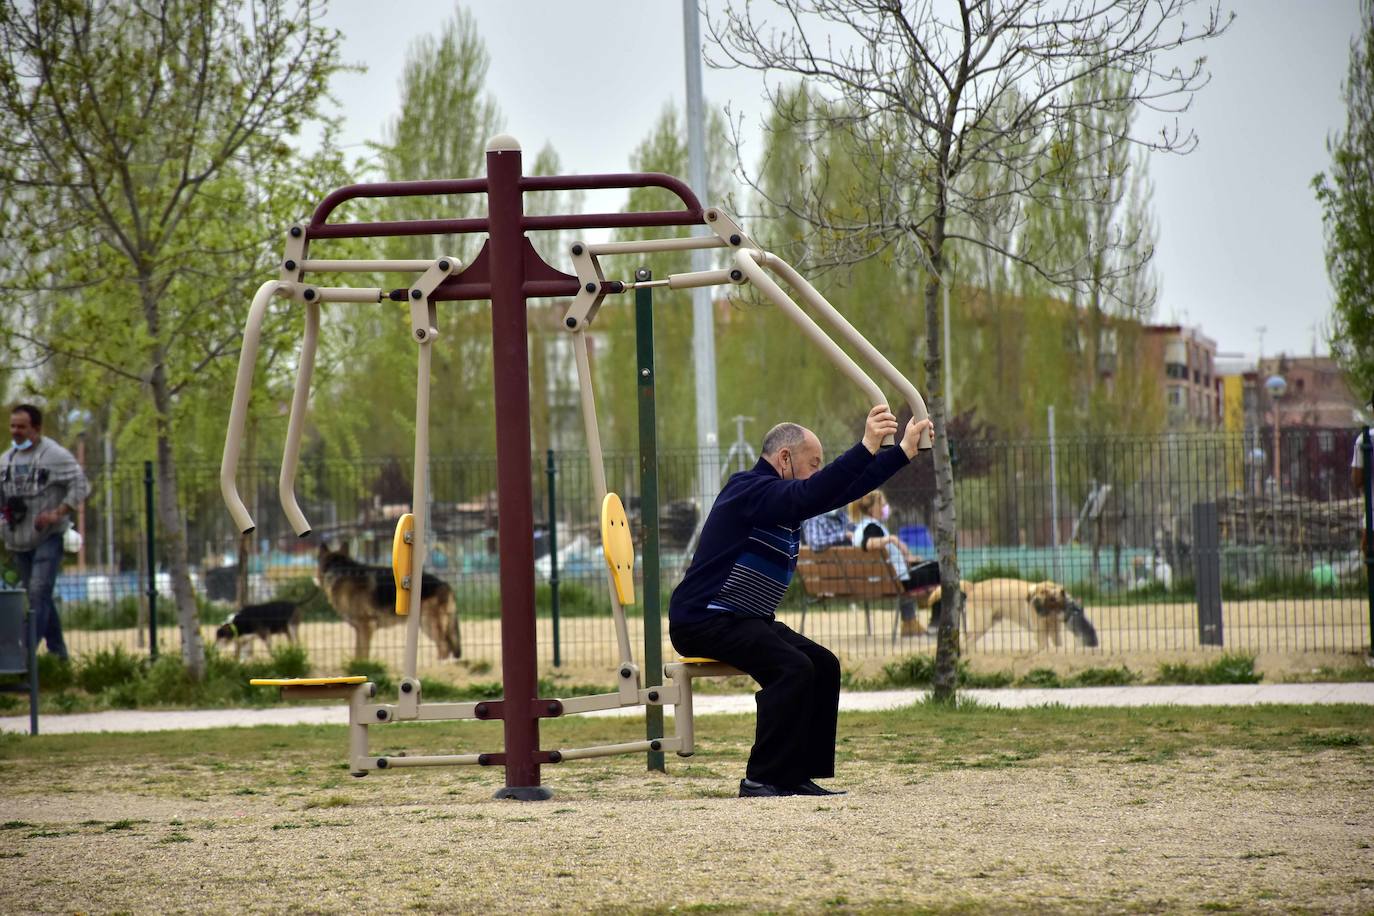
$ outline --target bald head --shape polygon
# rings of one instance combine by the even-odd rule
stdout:
[[[823,465],[823,450],[818,438],[814,433],[796,423],[784,422],[775,426],[765,435],[762,445],[762,457],[785,479],[805,480]]]

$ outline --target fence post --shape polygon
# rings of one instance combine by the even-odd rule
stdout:
[[[1048,429],[1049,445],[1051,522],[1053,557],[1052,561],[1053,577],[1057,582],[1063,582],[1064,578],[1062,569],[1057,486],[1057,450],[1055,416],[1055,407],[1051,403],[1048,407]]]
[[[1374,460],[1374,444],[1371,440],[1371,431],[1369,426],[1363,428],[1361,447],[1364,484],[1364,536],[1362,543],[1365,549],[1363,558],[1367,583],[1370,632],[1370,653],[1374,658]]]
[[[643,530],[643,610],[645,653],[644,674],[646,687],[661,686],[663,669],[659,566],[660,560],[654,347],[652,303],[652,287],[636,287],[635,299],[638,390],[640,496],[640,513]],[[646,738],[652,740],[664,736],[663,706],[650,704],[646,709]],[[648,751],[647,769],[665,772],[666,766],[663,751]],[[637,282],[649,281],[653,275],[648,268],[639,268],[635,275]]]
[[[155,546],[154,483],[153,461],[144,461],[145,521],[147,552],[149,626],[150,658],[156,660],[158,656],[157,625],[157,600]]]
[[[1216,502],[1194,503],[1192,510],[1193,532],[1193,554],[1200,644],[1220,646],[1224,644],[1221,592],[1219,517]]]
[[[558,562],[556,526],[557,522],[556,493],[556,468],[554,451],[551,447],[546,454],[547,460],[546,467],[548,494],[548,546],[550,558],[550,571],[551,615],[553,647],[553,667],[561,667],[561,645]]]

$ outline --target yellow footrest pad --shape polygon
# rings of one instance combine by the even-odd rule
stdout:
[[[714,659],[703,657],[684,657],[679,659],[680,663],[685,664],[718,664],[719,662]]]
[[[324,677],[316,678],[288,678],[284,679],[262,678],[250,679],[250,686],[273,686],[277,687],[306,686],[351,685],[365,683],[367,676],[354,676]]]

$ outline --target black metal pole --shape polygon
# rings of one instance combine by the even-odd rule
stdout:
[[[1374,657],[1374,460],[1374,445],[1371,441],[1371,428],[1367,426],[1363,428],[1361,446],[1364,486],[1364,537],[1362,542],[1364,546],[1364,562],[1367,582],[1370,631],[1370,653]]]
[[[556,526],[557,522],[556,493],[556,467],[554,450],[550,448],[547,452],[548,522],[548,546],[550,558],[550,575],[551,611],[553,642],[553,667],[561,667],[561,649],[558,560]]]
[[[25,615],[27,630],[27,664],[29,683],[30,717],[30,735],[37,735],[39,731],[38,721],[39,683],[37,663],[37,646],[38,638],[36,614],[27,601],[27,592],[24,596]]]
[[[153,461],[144,461],[144,468],[146,545],[147,553],[149,626],[150,658],[155,660],[158,656],[157,625],[157,602],[155,545],[154,484]]]
[[[654,335],[651,287],[637,287],[635,294],[639,433],[640,495],[640,512],[643,531],[643,575],[644,671],[646,687],[661,686],[663,669],[660,576],[660,560]],[[646,738],[651,739],[664,737],[663,706],[651,705],[646,708]],[[647,769],[666,772],[665,758],[662,751],[648,751]],[[652,280],[651,270],[641,267],[635,274],[637,282]]]

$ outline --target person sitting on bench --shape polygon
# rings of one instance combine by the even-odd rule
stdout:
[[[926,561],[915,555],[899,537],[890,534],[885,524],[890,510],[889,503],[881,490],[874,490],[850,504],[848,514],[854,525],[852,544],[865,551],[883,550],[895,577],[900,580],[905,593],[899,601],[902,637],[922,636],[926,631],[917,619],[917,600],[940,584],[938,562]]]
[[[824,551],[827,547],[849,545],[852,541],[852,524],[847,517],[846,510],[841,508],[802,521],[802,544],[817,552]]]
[[[862,440],[823,468],[823,448],[813,432],[792,422],[778,424],[766,434],[755,468],[734,474],[721,490],[703,526],[695,554],[669,603],[670,641],[681,655],[713,658],[742,670],[759,683],[755,742],[739,790],[740,797],[842,794],[819,786],[814,780],[833,777],[841,667],[833,653],[777,621],[776,612],[796,568],[801,520],[841,507],[882,484],[915,456],[922,434],[933,427],[929,420],[909,423],[897,448],[879,450],[885,437],[898,433],[897,419],[885,404],[869,410]]]

